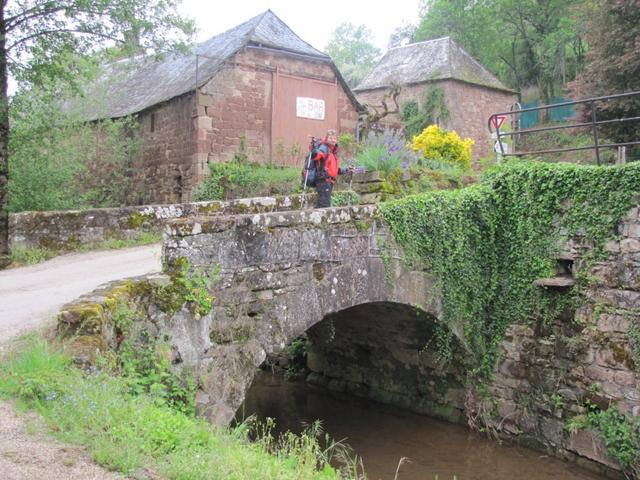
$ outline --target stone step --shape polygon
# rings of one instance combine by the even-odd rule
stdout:
[[[558,276],[547,278],[538,279],[533,282],[535,286],[551,288],[569,288],[575,286],[575,279],[570,276],[566,275],[561,275],[563,276]]]

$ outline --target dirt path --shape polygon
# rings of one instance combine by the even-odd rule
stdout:
[[[61,306],[68,302],[106,282],[160,270],[160,246],[155,245],[128,249],[65,255],[33,266],[0,271],[0,357],[11,338],[25,332],[41,328],[52,322]],[[95,464],[83,448],[58,442],[46,434],[46,429],[38,415],[32,412],[17,414],[11,401],[0,401],[0,479],[5,480],[114,480],[123,478]],[[141,474],[138,478],[153,478]]]
[[[62,443],[55,440],[44,433],[45,429],[39,416],[32,412],[21,415],[16,414],[12,402],[1,401],[0,406],[0,475],[3,480],[113,480],[125,478],[107,471],[95,464],[83,448]]]
[[[0,271],[0,341],[16,336],[23,332],[38,328],[54,318],[62,305],[106,282],[160,270],[160,245],[152,245],[125,249],[64,255],[37,265]]]

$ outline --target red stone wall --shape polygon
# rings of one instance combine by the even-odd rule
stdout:
[[[193,126],[194,94],[189,93],[140,113],[138,117],[139,129],[143,142],[143,151],[133,166],[134,177],[133,190],[130,195],[130,204],[171,203],[188,201],[190,196],[184,195],[185,187],[192,185],[194,177],[193,162],[195,130]]]
[[[443,83],[446,101],[450,114],[450,118],[447,127],[456,131],[462,138],[472,138],[475,142],[473,149],[473,158],[474,162],[479,158],[487,155],[494,154],[494,145],[495,141],[491,140],[487,124],[490,115],[500,112],[509,111],[512,104],[518,100],[516,94],[452,80]]]
[[[491,114],[509,110],[510,106],[517,100],[516,94],[475,85],[455,80],[444,80],[421,84],[404,85],[398,100],[400,105],[408,101],[413,101],[422,104],[425,89],[435,86],[442,88],[445,94],[445,102],[450,113],[448,121],[440,124],[445,128],[455,130],[462,138],[470,138],[474,140],[473,155],[474,163],[478,158],[494,153],[493,146],[487,126],[487,120]],[[363,92],[357,92],[357,97],[360,102],[372,105],[379,105],[382,97],[386,91],[384,88]],[[398,125],[401,119],[396,115],[390,115],[379,122],[386,125]]]
[[[130,204],[190,202],[193,188],[208,174],[207,163],[231,160],[240,149],[241,139],[245,140],[246,151],[251,162],[267,163],[277,154],[271,151],[272,93],[273,80],[276,70],[283,74],[336,82],[336,77],[330,65],[307,57],[286,55],[264,49],[246,48],[234,56],[199,92],[196,99],[194,93],[189,93],[147,110],[139,115],[140,129],[144,143],[143,153],[134,164],[134,189],[130,196]],[[355,107],[338,81],[338,113],[340,133],[354,133],[358,115]],[[153,116],[153,132],[151,126]]]
[[[202,166],[196,168],[206,175],[206,163],[226,161],[231,159],[240,148],[241,136],[246,139],[247,154],[252,162],[265,163],[272,161],[278,163],[277,156],[283,152],[271,151],[272,102],[273,83],[276,71],[282,74],[315,79],[328,82],[336,82],[336,77],[330,65],[323,61],[316,61],[307,57],[285,55],[274,51],[255,48],[247,48],[240,52],[206,85],[202,89],[198,98],[197,141],[197,157],[195,162]],[[338,129],[340,133],[354,133],[358,115],[355,107],[338,81]]]

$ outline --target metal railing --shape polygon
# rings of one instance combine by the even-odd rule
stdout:
[[[488,120],[488,127],[491,134],[495,133],[497,140],[496,149],[503,156],[523,156],[537,154],[545,154],[587,150],[594,150],[597,164],[601,164],[600,150],[605,148],[624,147],[634,145],[640,145],[640,140],[620,143],[600,143],[598,127],[602,125],[617,124],[640,120],[640,116],[601,120],[597,120],[596,103],[608,101],[612,99],[621,99],[627,97],[632,97],[640,95],[640,91],[597,97],[524,109],[513,109],[508,112],[497,113],[490,116]],[[584,127],[591,127],[594,144],[586,146],[516,152],[505,151],[505,145],[500,138],[512,137],[541,132]],[[556,125],[545,127],[520,130],[518,126],[520,113],[525,112],[547,110],[570,105],[589,105],[591,112],[590,121],[577,123]],[[515,129],[510,132],[500,132],[500,117],[506,118],[510,116]]]

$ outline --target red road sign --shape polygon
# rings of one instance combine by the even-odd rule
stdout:
[[[491,122],[495,129],[498,130],[504,122],[504,121],[506,117],[504,116],[494,116],[492,117],[491,118]]]

